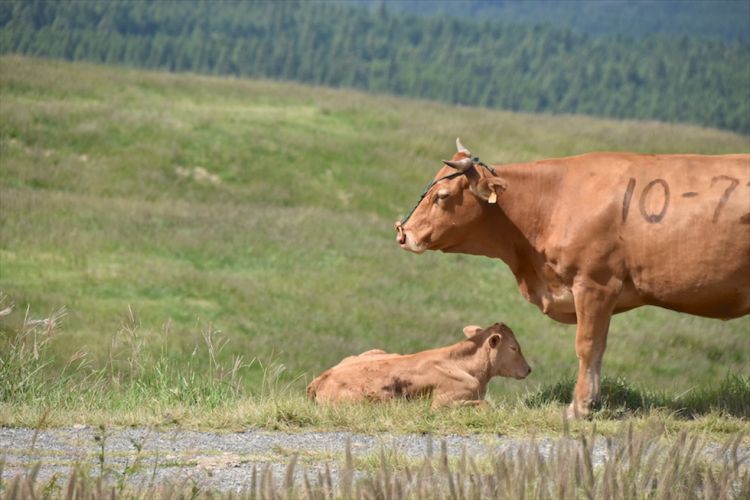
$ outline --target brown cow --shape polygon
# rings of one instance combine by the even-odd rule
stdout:
[[[308,398],[319,403],[366,400],[383,401],[399,397],[408,399],[431,395],[433,408],[452,403],[481,404],[485,395],[488,383],[493,376],[524,378],[531,372],[511,329],[503,324],[495,324],[486,329],[476,326],[468,326],[463,329],[467,339],[450,346],[407,355],[394,354],[379,350],[368,351],[358,356],[348,357],[313,380],[307,389]]]
[[[575,347],[580,369],[568,416],[586,416],[599,397],[601,367],[611,315],[648,304],[706,317],[728,319],[750,313],[750,154],[714,156],[688,155],[648,155],[625,153],[598,153],[526,163],[488,166],[480,162],[457,140],[458,152],[443,166],[411,214],[395,225],[399,246],[414,253],[434,250],[482,255],[503,260],[515,275],[522,295],[556,321],[577,324]]]

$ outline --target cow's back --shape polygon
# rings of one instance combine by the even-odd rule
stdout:
[[[313,401],[324,402],[336,401],[383,400],[395,396],[388,393],[388,388],[396,367],[403,363],[404,358],[411,357],[402,355],[378,351],[357,356],[350,356],[335,366],[327,370],[313,380],[307,389],[308,398]]]
[[[316,402],[351,401],[367,400],[372,401],[383,401],[399,398],[409,399],[431,395],[441,372],[457,370],[452,353],[456,346],[449,346],[405,355],[372,351],[363,355],[346,358],[342,362],[327,370],[313,381],[308,387],[308,398]],[[437,365],[451,366],[447,369],[437,370]]]

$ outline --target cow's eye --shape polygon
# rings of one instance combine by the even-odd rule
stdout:
[[[518,350],[517,346],[513,345],[511,345],[510,348],[512,351],[517,352],[518,352]]]
[[[438,190],[436,194],[437,198],[438,199],[442,200],[447,198],[448,197],[450,193],[448,189],[447,188],[443,188],[439,190]]]

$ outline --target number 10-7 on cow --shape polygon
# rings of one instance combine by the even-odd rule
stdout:
[[[657,178],[648,183],[640,195],[639,209],[641,214],[646,221],[650,223],[658,223],[662,221],[666,215],[670,199],[670,193],[669,184],[663,179]],[[712,222],[716,223],[723,208],[726,204],[740,182],[739,179],[725,175],[711,177],[711,188],[716,181],[724,181],[729,183],[719,199],[716,200],[716,205],[713,213]],[[646,208],[646,201],[652,189],[656,184],[662,188],[663,198],[662,206],[658,213],[649,213]],[[637,179],[630,177],[628,184],[623,200],[622,211],[622,221],[626,222],[629,212],[630,205]],[[739,218],[740,223],[750,224],[750,211]],[[697,197],[700,193],[693,191],[688,191],[681,194],[686,198],[692,198]],[[750,187],[750,182],[748,182],[746,187]]]
[[[553,320],[576,325],[575,351],[580,367],[568,416],[587,416],[600,397],[600,378],[611,315],[649,304],[702,317],[732,319],[750,313],[750,155],[648,155],[629,153],[595,153],[516,164],[485,165],[457,140],[457,151],[437,173],[411,213],[396,224],[397,242],[404,249],[418,254],[428,250],[479,255],[500,259],[510,266],[522,295]]]

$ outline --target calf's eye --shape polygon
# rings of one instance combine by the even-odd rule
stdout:
[[[446,188],[441,188],[443,189],[438,190],[436,194],[438,199],[444,199],[448,197],[449,195],[450,194],[448,189]]]

